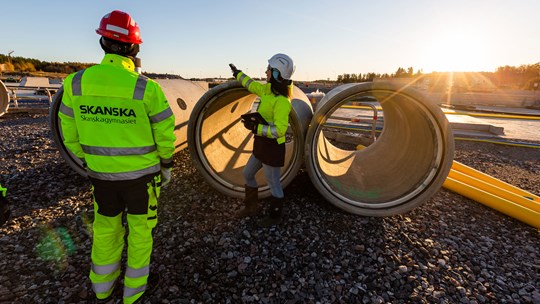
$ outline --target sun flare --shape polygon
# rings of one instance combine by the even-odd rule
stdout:
[[[459,30],[454,30],[436,34],[427,44],[426,64],[425,71],[454,72],[480,71],[484,70],[489,66],[490,50],[487,49],[485,41],[486,37],[473,31]]]

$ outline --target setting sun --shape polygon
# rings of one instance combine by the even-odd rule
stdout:
[[[450,71],[480,71],[488,69],[491,56],[493,50],[489,50],[486,43],[488,38],[481,33],[473,30],[451,28],[446,31],[441,32],[434,35],[433,39],[429,41],[426,48],[425,71],[437,71],[441,72]]]

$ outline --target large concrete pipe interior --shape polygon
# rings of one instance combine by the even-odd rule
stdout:
[[[6,87],[2,81],[0,81],[0,116],[5,115],[3,114],[7,113],[9,106],[9,96],[8,91]]]
[[[242,171],[252,151],[253,134],[245,129],[240,119],[240,115],[253,110],[259,98],[250,92],[234,80],[215,87],[207,92],[199,101],[192,112],[188,127],[188,147],[194,164],[213,188],[227,195],[240,198],[244,196],[244,180]],[[287,136],[285,164],[281,171],[281,182],[285,188],[294,178],[303,162],[304,138],[313,113],[311,105],[305,94],[295,86],[291,100],[293,108],[289,117],[289,128]],[[256,177],[259,185],[259,196],[265,198],[271,194],[261,169]]]
[[[188,120],[192,110],[197,101],[206,91],[204,88],[190,81],[179,79],[157,79],[156,81],[160,84],[175,116],[175,127],[176,143],[175,141],[176,152],[177,152],[187,147],[187,130]],[[53,96],[50,111],[50,122],[54,140],[59,148],[61,155],[73,169],[83,176],[86,174],[79,159],[74,155],[64,146],[62,132],[58,114],[61,102],[61,98],[63,94],[63,87]]]
[[[449,172],[453,161],[454,143],[452,134],[448,121],[438,106],[426,100],[414,90],[385,83],[361,83],[343,85],[332,90],[319,102],[306,137],[305,161],[308,172],[313,183],[318,190],[329,202],[346,211],[356,214],[370,216],[389,216],[409,211],[424,202],[440,189]],[[375,100],[379,103],[383,113],[384,125],[376,140],[361,150],[355,145],[347,147],[331,136],[330,121],[335,120],[336,113],[346,105],[358,100]],[[367,145],[359,138],[357,144]]]

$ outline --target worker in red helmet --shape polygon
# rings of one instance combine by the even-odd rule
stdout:
[[[101,35],[100,42],[102,48],[106,53],[101,63],[70,75],[64,81],[62,101],[59,112],[64,144],[83,163],[93,188],[94,215],[90,278],[97,302],[115,302],[113,291],[120,277],[125,230],[123,226],[123,216],[125,212],[129,233],[127,237],[127,264],[125,268],[123,298],[124,303],[141,302],[153,292],[159,281],[158,272],[150,272],[150,261],[153,245],[152,230],[156,226],[158,201],[161,187],[170,182],[173,163],[175,118],[161,87],[154,81],[136,72],[135,67],[136,56],[142,42],[138,25],[127,13],[116,10],[104,16],[96,32]]]

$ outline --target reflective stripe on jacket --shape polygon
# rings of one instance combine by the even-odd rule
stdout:
[[[276,139],[279,144],[284,143],[285,141],[285,135],[288,128],[288,118],[292,107],[290,101],[287,97],[281,95],[277,96],[272,92],[270,83],[262,84],[252,79],[241,71],[237,76],[237,80],[252,93],[253,93],[260,97],[260,102],[257,110],[261,115],[270,125],[265,125],[259,124],[257,128],[257,135]]]
[[[160,162],[166,165],[172,162],[175,138],[174,131],[175,118],[161,87],[154,81],[135,72],[133,61],[129,58],[113,54],[106,54],[101,63],[68,76],[64,82],[64,90],[59,113],[64,143],[71,152],[86,162],[89,176],[103,180],[130,180],[160,171]]]

